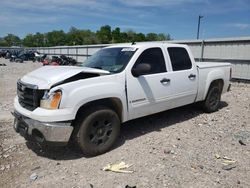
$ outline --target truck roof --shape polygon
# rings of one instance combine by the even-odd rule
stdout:
[[[155,47],[159,46],[160,48],[160,46],[173,47],[182,47],[186,48],[188,46],[184,44],[178,44],[169,42],[165,42],[165,41],[163,42],[142,42],[130,43],[126,43],[114,44],[110,46],[106,47],[108,48],[119,47],[129,47],[138,48],[145,47],[143,48],[148,47]]]

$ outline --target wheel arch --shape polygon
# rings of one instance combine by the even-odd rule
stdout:
[[[109,97],[111,98],[96,99],[98,100],[91,101],[86,103],[79,107],[79,109],[77,111],[75,119],[77,119],[78,116],[84,112],[88,111],[89,108],[91,108],[99,106],[104,106],[109,108],[115,111],[117,114],[120,120],[120,122],[123,122],[124,118],[124,113],[122,101],[118,98],[114,97]]]
[[[225,78],[225,73],[223,71],[219,69],[220,70],[214,70],[210,72],[209,73],[207,76],[205,89],[203,99],[203,101],[206,97],[210,87],[211,87],[212,84],[220,84],[222,90],[224,86],[224,84],[225,82],[223,78]]]
[[[220,79],[213,80],[210,82],[211,83],[207,85],[205,94],[204,99],[206,99],[208,92],[211,87],[211,86],[215,85],[219,85],[221,92],[223,90],[224,82],[224,80],[220,78]]]

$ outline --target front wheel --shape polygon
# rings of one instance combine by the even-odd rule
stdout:
[[[221,87],[220,87],[218,83],[218,85],[214,84],[215,85],[211,85],[207,94],[205,101],[203,101],[202,105],[205,112],[209,113],[214,112],[218,110],[220,104],[221,94]]]
[[[76,132],[75,139],[81,151],[85,154],[91,156],[102,154],[106,152],[111,149],[118,137],[120,132],[120,121],[118,115],[112,110],[108,108],[104,107],[100,107],[89,111],[88,113],[78,118],[76,128],[75,126]]]

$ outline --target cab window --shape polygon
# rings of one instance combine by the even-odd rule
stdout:
[[[172,66],[173,71],[177,71],[190,69],[192,68],[192,64],[188,53],[185,48],[177,47],[170,47],[169,46],[168,51],[170,58]]]
[[[151,68],[149,72],[146,74],[153,74],[166,72],[166,67],[164,58],[163,53],[161,49],[162,48],[149,48],[142,52],[142,53],[137,60],[133,67],[135,67],[139,64],[149,64]]]

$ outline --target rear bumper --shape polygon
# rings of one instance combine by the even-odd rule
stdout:
[[[42,122],[35,120],[29,118],[21,114],[16,111],[12,113],[15,118],[14,125],[14,129],[27,140],[30,140],[38,142],[44,144],[63,145],[67,144],[70,138],[73,128],[71,125],[72,121],[54,122]]]

